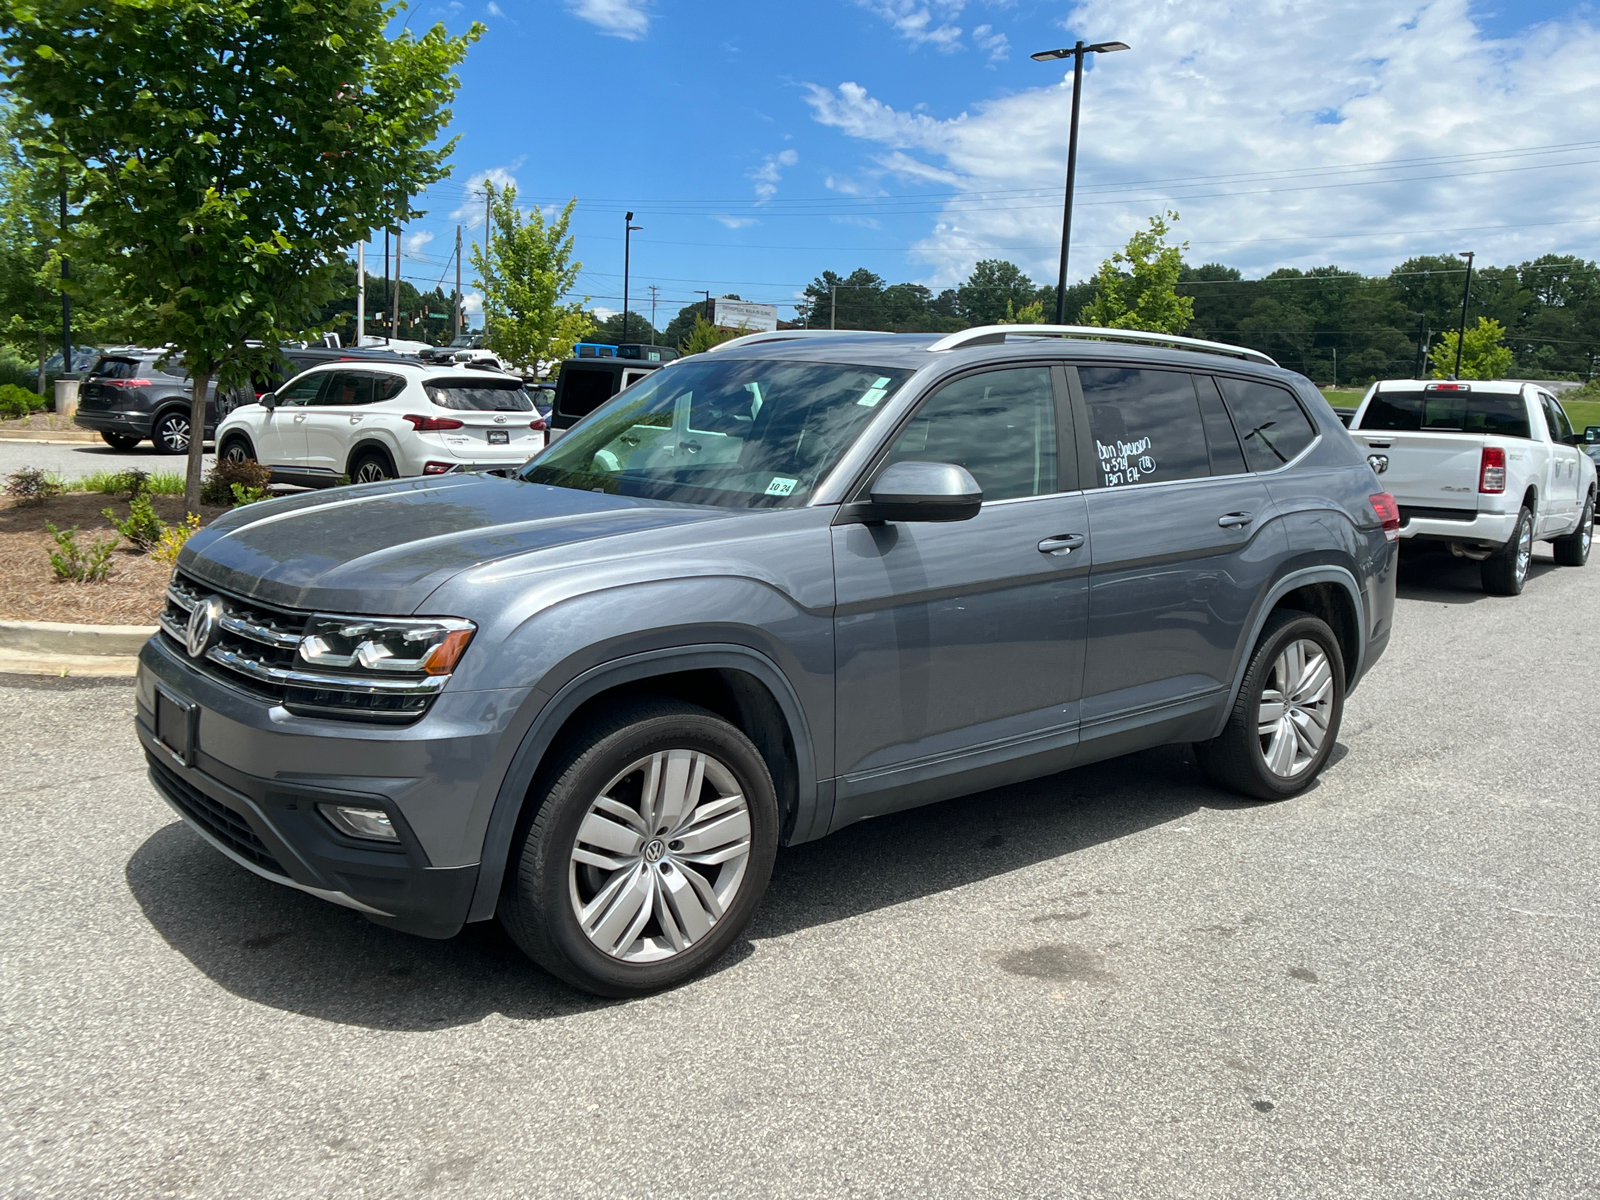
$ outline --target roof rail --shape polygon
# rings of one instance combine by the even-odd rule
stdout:
[[[765,331],[744,335],[711,347],[706,352],[713,352],[726,349],[763,343],[816,338],[846,338],[868,336],[887,336],[886,331],[828,330],[809,330],[802,329]]]
[[[976,345],[1004,343],[1008,336],[1079,338],[1158,345],[1224,355],[1278,366],[1275,360],[1261,352],[1247,347],[1174,335],[1111,328],[1057,325],[1019,325],[1011,324],[974,327],[946,336],[928,347],[929,352],[940,352]]]

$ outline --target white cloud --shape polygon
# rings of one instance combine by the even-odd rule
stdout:
[[[474,318],[481,318],[483,310],[483,297],[481,293],[470,291],[464,294],[462,302],[464,316],[469,319]]]
[[[990,63],[1005,61],[1009,58],[1009,41],[1006,34],[994,31],[991,25],[983,24],[973,29],[973,41],[982,49],[988,52]]]
[[[874,161],[882,168],[903,182],[927,182],[948,185],[958,185],[964,182],[962,176],[950,171],[941,169],[915,159],[901,151],[897,150],[888,155],[875,157]]]
[[[407,254],[417,254],[435,239],[435,234],[428,231],[419,231],[406,235],[404,239],[404,249]]]
[[[487,7],[487,11],[491,16],[498,17],[504,17],[505,15],[503,11],[497,3],[493,0],[489,0]]]
[[[720,223],[729,229],[738,229],[760,224],[756,218],[735,216],[727,214],[712,214],[712,219]]]
[[[486,180],[498,191],[517,186],[517,178],[512,172],[519,168],[524,159],[520,158],[507,166],[493,168],[471,174],[463,184],[466,189],[465,198],[450,214],[450,220],[461,222],[469,228],[482,228],[485,213],[484,184]]]
[[[612,309],[604,306],[596,305],[589,310],[600,320],[603,321],[607,320],[616,315],[622,310],[618,309]],[[630,311],[632,311],[632,307],[630,303]]]
[[[761,167],[752,172],[749,177],[754,181],[758,204],[772,198],[782,177],[782,169],[796,164],[799,159],[798,152],[791,148],[787,148],[777,154],[766,156]]]
[[[961,14],[966,0],[856,0],[859,6],[886,20],[897,33],[915,46],[930,45],[943,52],[949,53],[961,49],[961,28],[951,22]]]
[[[598,28],[605,34],[631,40],[642,40],[649,32],[650,17],[646,7],[646,0],[568,0],[567,7],[572,14]]]
[[[1253,272],[1283,265],[1339,264],[1379,271],[1410,255],[1476,249],[1481,261],[1512,262],[1557,248],[1594,256],[1600,240],[1591,198],[1600,186],[1600,155],[1591,150],[1515,154],[1529,148],[1581,142],[1600,124],[1600,93],[1591,64],[1600,56],[1600,30],[1578,18],[1538,25],[1505,42],[1482,37],[1469,15],[1468,0],[1428,0],[1403,12],[1387,0],[1338,0],[1298,8],[1287,22],[1276,0],[1191,0],[1179,9],[1158,0],[1084,0],[1071,13],[1072,29],[1117,36],[1134,50],[1102,57],[1086,72],[1071,274],[1083,279],[1152,214],[1171,207],[1182,212],[1176,235],[1191,242],[1190,261],[1220,260]],[[933,229],[913,250],[940,284],[960,279],[978,257],[1010,257],[1040,280],[1054,279],[1071,96],[1071,71],[1039,67],[1051,84],[981,103],[948,119],[884,104],[856,82],[809,90],[815,120],[894,154],[872,156],[881,167],[906,180],[926,166],[969,195],[948,202]],[[1565,223],[1496,232],[1490,228],[1527,222]],[[1473,153],[1476,161],[1425,162]]]

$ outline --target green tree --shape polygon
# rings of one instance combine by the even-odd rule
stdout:
[[[977,263],[968,278],[955,292],[959,315],[971,325],[1001,324],[1009,310],[1024,308],[1038,300],[1038,289],[1031,279],[1015,264],[1004,260],[984,260]]]
[[[730,330],[711,325],[702,315],[697,314],[691,331],[680,347],[682,355],[687,356],[703,352],[717,345],[743,335],[746,329]]]
[[[583,340],[593,326],[593,317],[582,309],[582,300],[567,300],[583,264],[573,261],[574,238],[567,232],[576,200],[569,201],[558,217],[547,223],[537,205],[525,212],[518,207],[515,187],[498,190],[486,183],[491,199],[491,227],[487,253],[474,246],[471,258],[484,298],[485,345],[505,360],[528,370],[537,370],[540,361],[562,361],[570,356],[574,343]]]
[[[1095,298],[1082,309],[1079,319],[1084,325],[1180,334],[1194,317],[1194,298],[1176,292],[1183,266],[1182,255],[1188,244],[1167,245],[1168,221],[1177,222],[1178,213],[1171,211],[1151,218],[1148,229],[1136,232],[1123,249],[1104,261],[1097,277]]]
[[[416,215],[410,197],[445,176],[453,142],[436,144],[459,82],[453,73],[482,26],[456,39],[439,26],[418,37],[405,30],[391,40],[385,29],[401,10],[377,0],[9,0],[0,6],[0,72],[38,131],[32,150],[76,178],[87,235],[124,269],[115,271],[117,300],[130,310],[149,308],[145,337],[174,347],[193,380],[186,503],[198,509],[204,403],[209,383],[240,387],[271,361],[281,343],[303,332],[332,291],[337,260],[372,228],[396,225]]]
[[[1513,363],[1513,351],[1504,345],[1504,328],[1498,321],[1480,316],[1476,325],[1468,328],[1463,342],[1458,331],[1449,331],[1429,352],[1433,376],[1436,380],[1455,377],[1456,348],[1459,341],[1463,345],[1459,378],[1487,380],[1503,378]]]
[[[626,343],[637,344],[671,345],[651,326],[648,316],[629,310],[625,327],[621,311],[600,320],[589,313],[594,326],[581,340],[603,344],[618,345]],[[692,330],[692,320],[688,326]]]

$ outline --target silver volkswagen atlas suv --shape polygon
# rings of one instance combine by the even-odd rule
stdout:
[[[1216,784],[1267,801],[1301,793],[1329,761],[1346,696],[1387,646],[1395,594],[1397,509],[1313,385],[1252,350],[1153,335],[1008,325],[935,335],[759,333],[665,366],[603,404],[521,468],[346,487],[240,507],[193,536],[179,558],[158,633],[140,655],[137,722],[154,786],[203,840],[247,870],[360,912],[379,924],[437,939],[495,917],[535,961],[578,988],[619,997],[671,985],[705,967],[739,938],[766,890],[777,851],[865,819],[1167,743],[1191,743]]]

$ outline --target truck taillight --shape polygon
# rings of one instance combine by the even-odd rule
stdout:
[[[1399,507],[1395,498],[1391,493],[1383,492],[1369,496],[1369,503],[1380,521],[1387,540],[1394,541],[1398,539],[1401,522]]]
[[[1504,493],[1506,478],[1506,458],[1504,449],[1497,447],[1487,446],[1482,449],[1479,493],[1495,494]]]

